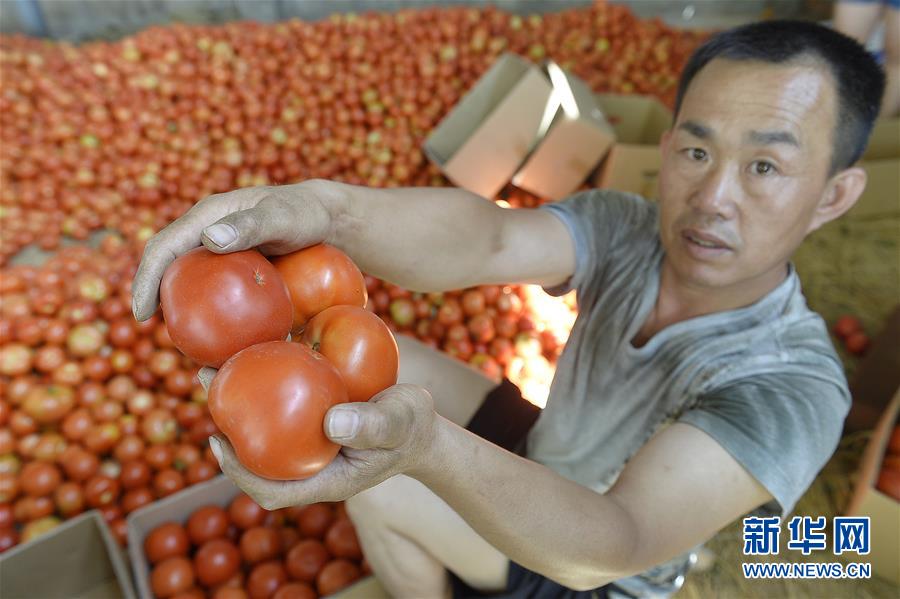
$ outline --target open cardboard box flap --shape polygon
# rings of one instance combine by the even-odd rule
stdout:
[[[454,184],[487,198],[493,198],[513,176],[532,146],[551,92],[550,82],[529,62],[516,55],[507,53],[501,56],[487,72],[439,124],[426,140],[423,150]]]
[[[651,97],[635,95],[596,94],[597,101],[615,131],[616,141],[591,179],[593,186],[640,194],[650,199],[658,199],[658,176],[661,165],[660,140],[664,132],[671,126],[672,114],[663,104]]]
[[[135,598],[127,565],[116,542],[99,512],[92,510],[62,523],[57,528],[34,540],[12,548],[0,556],[0,595],[3,599],[26,598],[55,599],[106,599],[112,597]]]
[[[547,60],[541,70],[550,81],[553,89],[544,113],[541,126],[531,151],[523,164],[512,179],[514,185],[543,197],[558,201],[573,192],[591,173],[615,141],[615,135],[599,106],[593,93],[585,83],[553,62]]]
[[[424,145],[425,153],[454,184],[487,198],[492,198],[510,181],[541,196],[558,199],[572,192],[586,179],[612,143],[614,135],[598,106],[594,95],[584,82],[549,61],[541,68],[514,54],[507,53],[498,58],[496,62],[430,134]]]

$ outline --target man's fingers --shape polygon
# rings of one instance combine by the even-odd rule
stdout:
[[[150,318],[157,309],[159,297],[159,287],[163,274],[168,266],[179,256],[201,244],[201,233],[207,225],[215,222],[230,212],[254,205],[258,200],[260,192],[255,188],[248,188],[208,197],[195,205],[185,214],[160,231],[148,241],[132,284],[133,312],[136,319],[142,321]]]
[[[293,222],[291,218],[286,217],[290,212],[283,201],[273,196],[267,196],[255,205],[244,210],[236,211],[226,215],[202,230],[201,241],[206,248],[215,253],[226,253],[258,247],[265,248],[279,248],[285,245],[291,246],[296,240],[298,230],[302,228],[303,223]]]
[[[395,385],[381,393],[368,402],[341,404],[330,409],[325,418],[325,432],[330,439],[344,446],[360,449],[380,448],[391,449],[398,447],[407,441],[415,420],[415,412],[423,402],[422,393],[427,393],[421,388],[411,385]]]
[[[198,372],[198,378],[200,382],[204,389],[208,391],[213,379],[217,373],[217,369],[209,367],[202,367]]]
[[[269,510],[295,505],[315,502],[319,500],[306,498],[313,491],[307,481],[276,481],[257,476],[245,468],[239,461],[230,443],[221,435],[209,437],[210,447],[218,462],[223,473],[256,502],[262,507]]]

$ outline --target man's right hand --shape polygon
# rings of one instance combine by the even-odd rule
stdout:
[[[159,232],[148,241],[132,284],[133,310],[136,319],[143,322],[157,310],[160,281],[166,269],[176,258],[201,244],[214,253],[227,253],[256,247],[266,255],[282,255],[324,241],[330,233],[332,218],[324,200],[313,191],[320,182],[311,181],[293,185],[252,187],[210,196],[197,203],[186,213]]]

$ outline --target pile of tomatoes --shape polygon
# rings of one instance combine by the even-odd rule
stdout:
[[[17,36],[0,36],[0,65],[4,73],[0,105],[0,196],[3,237],[0,241],[0,265],[32,241],[52,250],[64,234],[81,239],[100,227],[118,230],[130,237],[159,229],[206,195],[248,185],[278,184],[318,177],[374,186],[447,185],[438,169],[428,163],[420,149],[424,138],[503,52],[514,52],[537,62],[550,57],[585,80],[596,91],[652,94],[672,103],[678,72],[703,35],[636,18],[626,7],[598,2],[592,6],[525,18],[490,7],[405,10],[391,14],[339,15],[316,23],[293,20],[270,24],[244,22],[213,26],[175,24],[154,27],[116,42],[93,42],[77,46]],[[540,200],[522,195],[532,205]]]
[[[345,513],[343,503],[321,503],[269,512],[265,511],[245,495],[240,494],[225,507],[211,505],[198,508],[184,523],[167,522],[152,530],[143,541],[144,555],[152,568],[149,581],[153,593],[160,599],[175,597],[182,599],[210,597],[214,599],[312,599],[333,594],[371,572],[364,558],[352,523]]]
[[[131,314],[130,288],[138,247],[129,246],[118,236],[105,237],[99,250],[75,246],[62,249],[41,267],[20,266],[4,269],[0,281],[0,551],[50,529],[64,519],[93,508],[99,509],[121,543],[125,541],[125,516],[137,508],[218,474],[218,465],[208,449],[207,437],[218,432],[206,408],[206,393],[196,380],[197,366],[180,355],[170,339],[165,323],[157,316],[137,324]]]

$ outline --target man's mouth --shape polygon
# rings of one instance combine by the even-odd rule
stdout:
[[[689,241],[703,248],[714,249],[727,250],[731,249],[724,241],[717,237],[693,229],[689,229],[682,232],[683,237]]]

